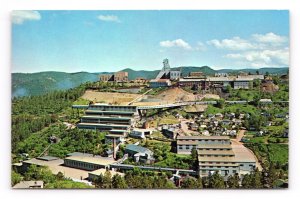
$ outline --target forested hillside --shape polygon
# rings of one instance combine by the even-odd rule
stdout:
[[[77,99],[84,93],[85,89],[85,84],[80,86],[66,91],[57,91],[51,92],[47,94],[39,96],[23,97],[12,100],[12,153],[15,153],[17,149],[17,145],[24,140],[34,133],[39,131],[45,128],[58,121],[59,117],[64,109],[71,107],[72,103]]]

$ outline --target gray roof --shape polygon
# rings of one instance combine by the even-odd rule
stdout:
[[[37,159],[46,161],[50,161],[60,159],[58,157],[48,156],[44,156],[40,157],[35,158]]]
[[[148,149],[137,145],[131,144],[130,144],[126,146],[125,150],[129,150],[134,151],[140,153],[152,152]]]
[[[231,138],[228,136],[179,136],[178,135],[177,140],[228,140]]]

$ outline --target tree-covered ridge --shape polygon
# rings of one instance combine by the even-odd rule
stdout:
[[[16,152],[17,146],[20,142],[29,137],[32,133],[37,132],[45,128],[58,121],[59,117],[63,110],[71,106],[73,102],[77,99],[84,93],[85,89],[85,85],[84,85],[65,91],[57,91],[51,92],[47,94],[39,96],[35,96],[16,98],[12,100],[12,153]]]
[[[27,73],[12,73],[12,97],[27,96],[32,96],[46,94],[49,92],[57,90],[64,90],[76,87],[83,83],[88,82],[93,82],[99,80],[99,74],[106,73],[108,72],[90,73],[86,72],[70,73],[63,72],[47,71],[49,72]],[[285,67],[281,68],[271,68],[249,69],[227,69],[215,70],[207,66],[182,66],[173,68],[175,70],[181,70],[183,76],[187,76],[191,72],[202,72],[207,75],[213,75],[216,73],[225,73],[238,74],[239,72],[243,72],[255,74],[257,72],[260,74],[287,74],[289,69]],[[128,68],[121,70],[128,72],[129,80],[133,80],[139,77],[147,79],[154,79],[159,72],[159,70],[151,70],[147,71],[143,70],[135,70]]]

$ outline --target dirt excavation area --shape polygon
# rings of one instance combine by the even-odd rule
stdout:
[[[100,103],[105,103],[119,105],[126,105],[135,99],[141,96],[142,95],[136,94],[123,93],[109,92],[102,92],[87,90],[82,97],[84,99],[97,102]]]
[[[165,91],[164,91],[156,96],[154,97],[168,103],[172,103],[188,101],[198,101],[202,100],[206,98],[206,99],[210,98],[211,99],[220,99],[219,95],[211,94],[194,94],[190,92],[186,91],[181,88],[175,87],[177,88],[171,88]]]
[[[160,99],[161,101],[165,101],[169,103],[172,103],[186,101],[195,101],[200,100],[204,97],[200,95],[195,95],[192,93],[190,93],[180,88],[171,88],[161,93],[154,97]]]
[[[171,104],[180,102],[191,101],[199,101],[205,98],[215,99],[219,99],[219,95],[209,94],[194,94],[184,90],[181,88],[170,88],[156,95],[146,95],[142,96],[141,94],[121,93],[113,92],[102,92],[87,90],[81,98],[99,103],[106,103],[116,105],[128,105],[132,101],[131,105],[140,106],[152,106],[166,104]],[[135,101],[133,100],[138,99]]]

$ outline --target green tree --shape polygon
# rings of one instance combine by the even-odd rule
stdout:
[[[193,189],[202,188],[202,182],[200,178],[199,180],[191,177],[188,177],[184,178],[184,179],[181,184],[181,188]]]
[[[223,178],[218,172],[217,170],[214,174],[209,177],[209,188],[211,188],[224,189],[225,187],[225,183]]]
[[[276,185],[276,181],[278,178],[278,173],[273,162],[271,162],[269,167],[266,173],[267,174],[266,177],[265,182],[267,186],[272,188]]]
[[[124,189],[128,188],[128,187],[123,177],[122,177],[118,174],[117,174],[113,176],[112,181],[112,187],[115,188],[120,189]]]
[[[191,159],[194,170],[195,169],[199,168],[198,167],[198,156],[197,149],[193,147],[191,151]]]
[[[104,177],[102,173],[96,178],[96,180],[94,182],[96,188],[103,188],[104,181]]]
[[[56,175],[56,178],[59,180],[63,180],[64,178],[64,174],[63,173],[59,171]]]
[[[23,177],[21,176],[23,175],[21,175],[13,170],[12,169],[11,176],[11,186],[13,186],[21,181]]]
[[[216,108],[217,107],[223,109],[225,104],[225,100],[224,99],[221,99],[217,100]]]
[[[103,188],[108,189],[112,188],[112,176],[110,172],[110,171],[107,170],[104,174],[103,181]]]
[[[230,188],[239,188],[239,182],[240,180],[238,174],[234,174],[236,175],[230,175],[227,180],[227,186]]]
[[[251,188],[255,188],[258,189],[263,187],[262,182],[262,176],[260,172],[256,169],[251,175]]]
[[[243,177],[242,182],[242,187],[246,189],[252,188],[251,183],[251,176],[248,174],[247,174]]]
[[[225,89],[225,92],[228,93],[232,93],[232,88],[230,84],[228,84]]]

